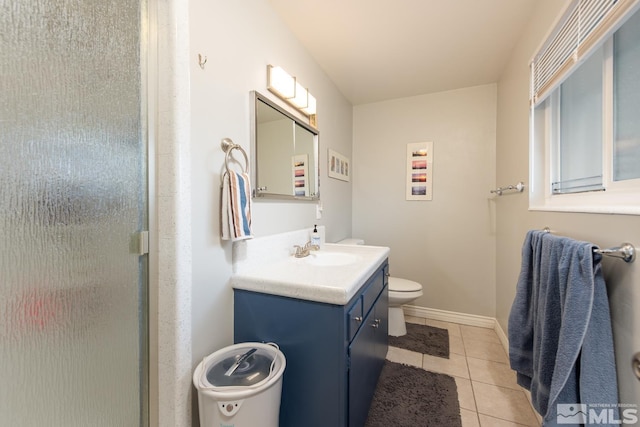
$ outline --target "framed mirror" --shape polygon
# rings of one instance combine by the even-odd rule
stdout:
[[[253,196],[286,199],[319,200],[319,134],[318,130],[294,116],[258,92],[252,91],[251,131]]]

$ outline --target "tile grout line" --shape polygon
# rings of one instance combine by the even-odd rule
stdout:
[[[458,324],[458,328],[460,332],[460,336],[465,354],[465,363],[467,367],[467,371],[469,378],[469,382],[474,402],[475,410],[475,414],[479,427],[481,427],[481,422],[479,417],[478,404],[476,400],[474,388],[468,361],[467,350],[464,337],[461,329]]]

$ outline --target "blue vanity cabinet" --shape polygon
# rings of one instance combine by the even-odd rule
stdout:
[[[276,343],[285,354],[286,366],[283,376],[280,422],[280,427],[363,427],[388,347],[388,297],[387,278],[388,264],[386,259],[346,305],[340,305],[317,302],[239,289],[234,289],[234,339],[235,343],[251,341]]]

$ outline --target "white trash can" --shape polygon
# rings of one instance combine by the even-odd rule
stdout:
[[[198,391],[198,399],[200,422],[200,427],[278,427],[283,374],[286,364],[284,355],[275,344],[266,344],[250,342],[236,344],[217,351],[206,357],[197,367],[193,375],[193,382]]]

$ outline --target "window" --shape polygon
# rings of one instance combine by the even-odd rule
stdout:
[[[552,190],[554,194],[586,191],[603,189],[602,177],[603,125],[603,65],[603,52],[601,47],[565,80],[552,96],[557,98],[558,120],[555,124],[558,128],[557,137],[551,139],[552,152],[556,154],[556,160],[552,167]]]
[[[613,69],[615,133],[613,149],[613,181],[631,180],[640,178],[640,118],[638,114],[640,110],[640,12],[636,12],[629,21],[622,26],[614,35],[613,45],[614,71]]]
[[[620,2],[601,0],[582,0],[574,3],[541,51],[532,62],[532,82],[530,210],[549,210],[640,214],[640,84],[640,12],[636,11],[638,2]],[[598,40],[583,34],[586,28],[578,28],[575,36],[568,35],[571,28],[588,20],[579,14],[597,9],[604,15],[598,19],[590,19],[588,30],[598,32]],[[595,8],[594,3],[606,3],[617,15],[615,21],[602,9]],[[615,9],[619,3],[634,4],[623,13]],[[578,46],[571,50],[560,46],[565,38],[570,46],[578,40]],[[549,59],[549,47],[556,50],[556,58]],[[588,49],[580,45],[581,38],[589,43]],[[611,28],[603,29],[596,24],[601,21]]]

